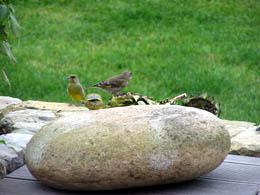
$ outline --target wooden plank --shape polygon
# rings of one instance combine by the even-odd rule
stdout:
[[[260,184],[260,166],[258,166],[258,162],[260,162],[260,158],[251,158],[254,159],[250,161],[251,157],[244,158],[244,157],[233,155],[228,155],[228,160],[231,159],[236,163],[233,163],[224,161],[218,168],[211,172],[201,177],[204,178],[217,180],[228,181],[234,181],[238,182],[247,183]],[[25,165],[7,176],[8,178],[27,179],[32,180],[36,180],[31,174]],[[240,161],[244,163],[238,163],[236,162],[241,162]],[[254,163],[252,164],[247,164],[249,163]]]
[[[228,155],[225,160],[225,162],[242,164],[246,164],[259,165],[260,167],[260,158],[258,157],[250,157],[246,156],[232,155]]]
[[[41,184],[39,181],[34,181],[18,179],[4,178],[6,179],[1,180],[0,183],[0,187],[1,195],[39,195],[48,194],[52,195],[57,194],[64,194],[64,193],[54,190],[53,189]]]
[[[147,187],[141,188],[101,192],[92,192],[86,194],[130,194],[173,195],[228,195],[233,194],[240,195],[256,195],[260,182],[260,158],[245,157],[233,155],[228,155],[224,162],[216,169],[208,174],[197,179],[177,184],[173,184]],[[0,180],[0,195],[32,195],[37,194],[41,195],[64,194],[85,194],[87,193],[72,192],[62,191],[50,188],[40,183],[31,175],[26,166],[23,166],[14,172],[8,175],[6,179]]]
[[[191,181],[182,183],[178,185],[177,184],[177,189],[173,189],[174,192],[183,193],[181,194],[198,195],[233,195],[231,194],[240,195],[255,195],[258,189],[258,185],[253,184],[240,183],[234,182],[230,182],[214,180],[209,180],[200,178]]]
[[[15,171],[8,175],[7,174],[7,178],[25,179],[30,180],[37,180],[29,171],[26,165],[25,165],[21,167]]]
[[[233,181],[243,183],[245,183],[260,184],[260,166],[256,166],[245,164],[237,164],[227,163],[223,162],[218,168],[207,174],[201,177],[202,178],[225,181]],[[7,176],[7,178],[25,179],[32,180],[36,180],[36,178],[32,176],[26,166],[23,166]]]
[[[260,166],[256,165],[241,164],[229,163],[223,162],[218,168],[211,172],[201,177],[203,178],[219,180],[224,181],[230,181],[243,183],[260,184]]]
[[[118,194],[147,195],[229,195],[233,194],[238,195],[255,195],[258,189],[258,185],[252,185],[230,182],[215,181],[203,179],[197,179],[177,184],[172,184],[139,188],[109,191],[87,192],[75,192],[58,190],[51,188],[39,183],[38,181],[23,180],[19,180],[7,178],[0,181],[0,194],[3,195],[72,195],[91,194],[96,195],[111,194],[120,195]]]

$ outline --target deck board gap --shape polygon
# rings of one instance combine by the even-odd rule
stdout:
[[[247,165],[257,166],[260,167],[260,164],[250,163],[243,162],[231,161],[228,160],[223,162],[224,163],[229,163],[234,164]]]
[[[240,181],[236,180],[221,179],[215,178],[206,177],[202,177],[200,178],[196,178],[198,179],[207,180],[214,181],[225,182],[232,183],[243,184],[256,185],[260,185],[259,183],[255,182]]]

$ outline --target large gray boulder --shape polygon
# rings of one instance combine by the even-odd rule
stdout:
[[[55,188],[73,190],[104,190],[178,182],[193,179],[211,171],[221,164],[229,151],[230,145],[230,135],[220,120],[210,113],[199,109],[177,106],[130,106],[92,111],[68,113],[40,129],[33,137],[27,145],[25,156],[26,164],[33,175],[42,182]]]

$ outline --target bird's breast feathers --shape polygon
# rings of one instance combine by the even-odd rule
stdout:
[[[83,87],[82,89],[81,85],[77,84],[69,84],[68,86],[68,90],[69,94],[73,100],[79,100],[83,99],[85,95],[84,92]]]

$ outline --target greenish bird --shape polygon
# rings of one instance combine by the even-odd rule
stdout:
[[[84,90],[80,83],[78,78],[77,75],[73,74],[69,76],[66,78],[70,81],[69,82],[67,89],[68,93],[72,100],[79,101],[81,101],[81,104],[84,99],[85,95],[85,94]]]
[[[118,75],[115,76],[103,81],[92,86],[88,86],[85,88],[99,88],[103,90],[113,94],[113,95],[117,95],[117,92],[125,88],[129,81],[132,77],[132,72],[128,71],[124,71],[122,74]]]
[[[98,94],[90,94],[88,95],[87,95],[86,99],[85,106],[91,110],[95,110],[103,108],[103,104],[104,106],[101,96]]]

